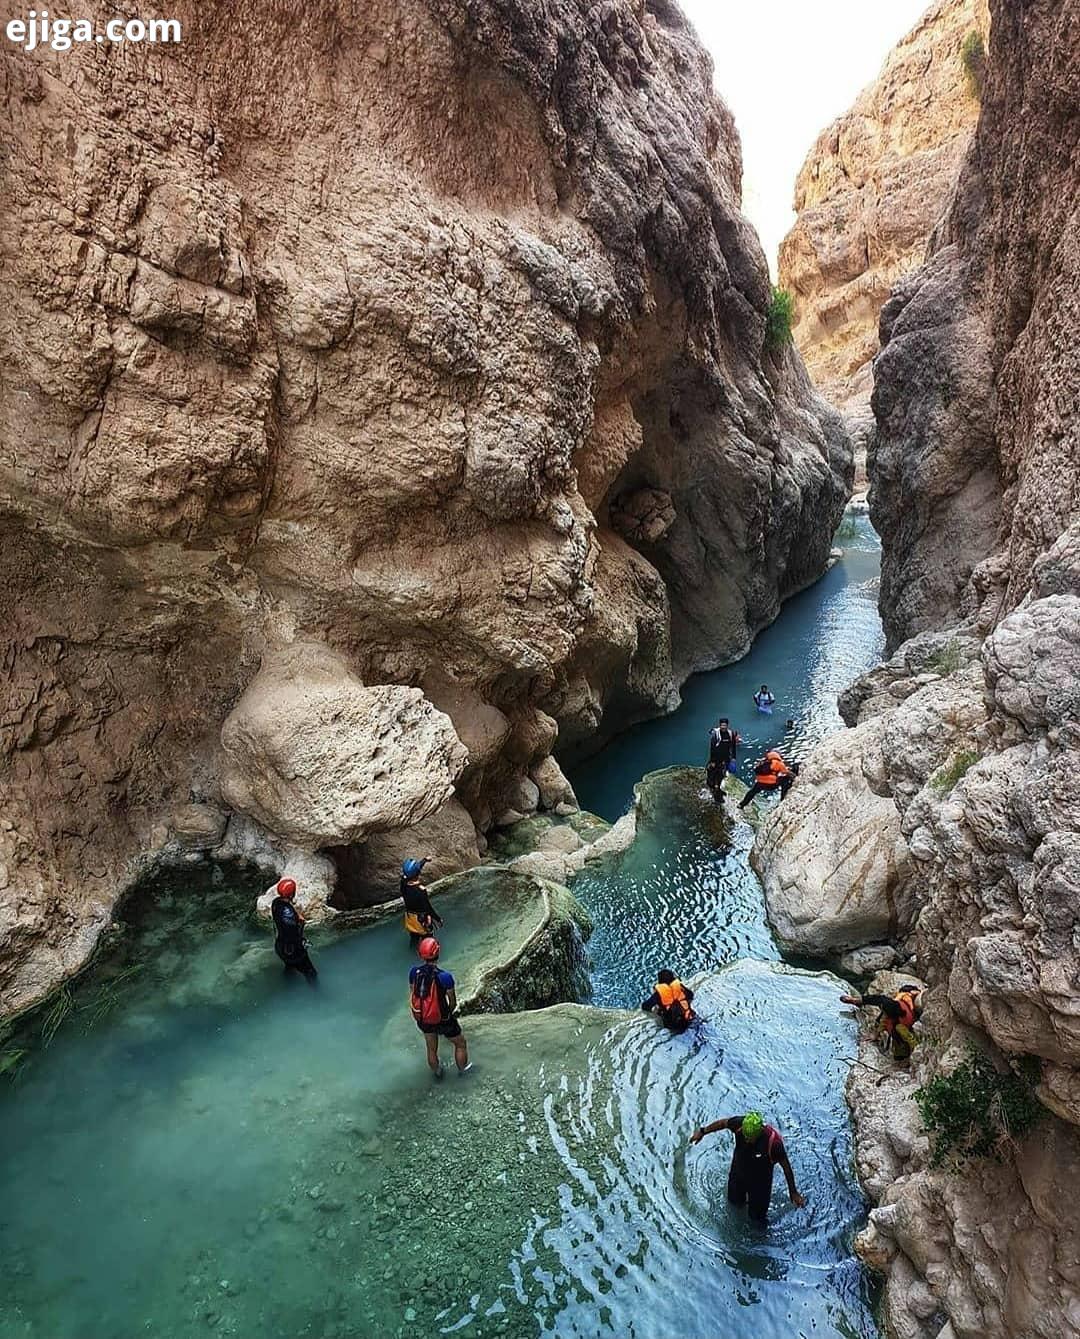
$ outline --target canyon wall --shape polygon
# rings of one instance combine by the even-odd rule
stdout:
[[[850,483],[850,449],[840,421],[814,394],[797,353],[763,348],[769,277],[757,239],[739,211],[741,155],[731,116],[713,93],[710,62],[669,0],[531,6],[517,0],[343,0],[315,7],[200,2],[171,9],[183,26],[180,44],[4,48],[0,212],[0,588],[6,625],[0,743],[0,1013],[27,1007],[87,959],[123,887],[156,862],[242,856],[297,874],[309,911],[392,894],[402,851],[439,856],[443,871],[476,862],[495,821],[574,800],[551,755],[623,722],[670,708],[686,673],[738,657],[788,596],[821,574]]]
[[[853,1071],[849,1086],[858,1133],[860,1169],[875,1205],[859,1249],[887,1273],[886,1321],[893,1339],[1039,1339],[1080,1334],[1080,1237],[1075,1206],[1080,1177],[1080,846],[1080,353],[1080,3],[1074,0],[995,1],[981,115],[952,200],[922,269],[902,281],[882,312],[882,350],[874,365],[870,511],[884,543],[881,607],[893,655],[845,694],[841,705],[852,730],[830,742],[824,768],[811,759],[774,824],[797,829],[786,844],[763,832],[757,857],[769,867],[770,914],[809,950],[831,955],[874,937],[931,989],[912,1070]],[[1002,1074],[1034,1075],[1041,1120],[1024,1138],[1000,1140],[994,1158],[935,1166],[911,1098],[915,1086],[956,1069],[974,1045]],[[837,861],[826,888],[814,887],[816,924],[792,924],[809,865],[825,841]],[[825,838],[811,829],[811,816],[824,805],[839,818]],[[888,837],[891,865],[866,859]],[[877,910],[854,923],[851,898]]]
[[[878,313],[898,280],[922,264],[931,232],[947,205],[978,114],[978,105],[960,54],[970,33],[989,30],[985,0],[939,0],[890,53],[877,79],[859,95],[852,107],[818,136],[797,178],[794,204],[798,220],[779,248],[779,283],[796,297],[795,339],[818,389],[845,414],[863,450],[872,424],[869,401],[872,384],[871,363],[878,350]]]

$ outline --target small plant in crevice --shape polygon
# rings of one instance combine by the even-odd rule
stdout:
[[[1044,1111],[1034,1092],[1040,1068],[1038,1057],[1022,1056],[1014,1069],[999,1073],[990,1057],[970,1046],[965,1060],[947,1075],[937,1075],[913,1094],[931,1144],[931,1166],[955,1165],[968,1158],[999,1157],[1007,1145],[1022,1138],[1039,1120]]]
[[[771,298],[766,315],[766,328],[765,343],[767,348],[776,351],[791,343],[795,307],[794,298],[790,291],[773,286]]]
[[[961,60],[969,93],[974,99],[981,100],[985,79],[986,57],[984,41],[981,33],[977,30],[972,30],[966,36],[961,48]]]
[[[924,664],[924,670],[946,676],[952,675],[962,666],[963,658],[960,643],[954,638],[948,642],[945,646],[928,657]]]
[[[934,791],[940,795],[950,792],[971,767],[979,760],[978,751],[971,749],[964,749],[953,755],[945,765],[933,774],[930,783]]]

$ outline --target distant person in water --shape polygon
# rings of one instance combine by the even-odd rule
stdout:
[[[740,809],[747,807],[756,796],[763,793],[770,794],[778,792],[783,800],[795,779],[795,765],[789,767],[778,750],[770,750],[755,765],[755,781],[738,805]]]
[[[732,729],[727,716],[718,719],[717,726],[710,732],[709,757],[706,772],[707,785],[715,797],[719,797],[724,779],[728,772],[734,772],[740,738],[738,732]]]
[[[769,689],[767,684],[762,684],[760,689],[752,696],[758,711],[768,714],[772,712],[776,699]]]
[[[741,1116],[730,1116],[696,1129],[691,1136],[691,1144],[696,1145],[707,1135],[724,1130],[732,1130],[735,1142],[727,1187],[728,1202],[738,1206],[747,1205],[750,1219],[762,1227],[766,1225],[770,1204],[774,1166],[779,1165],[784,1173],[791,1203],[797,1207],[805,1206],[806,1201],[797,1189],[793,1172],[780,1133],[765,1121],[759,1112],[751,1111]]]
[[[793,733],[796,728],[796,722],[793,718],[789,718],[786,722],[785,729],[787,733]]]
[[[443,921],[432,905],[426,888],[421,882],[421,872],[428,859],[409,858],[402,863],[399,891],[404,903],[404,927],[409,934],[412,947],[416,948],[424,938],[432,935],[435,929],[442,927]]]
[[[276,894],[271,904],[270,910],[276,933],[274,949],[284,965],[286,974],[292,971],[300,972],[311,985],[315,983],[317,972],[310,958],[307,945],[303,934],[304,916],[295,902],[297,884],[290,878],[282,878],[273,890]]]
[[[657,980],[652,993],[642,1002],[641,1009],[650,1012],[656,1012],[669,1031],[683,1033],[697,1017],[691,1005],[694,992],[682,984],[670,969],[661,969],[657,975]]]
[[[459,1077],[471,1069],[466,1040],[456,1016],[456,984],[453,976],[438,966],[440,944],[431,936],[423,938],[418,947],[421,963],[413,966],[409,971],[410,1008],[416,1024],[425,1037],[428,1064],[435,1080],[441,1080],[444,1072],[438,1055],[439,1039],[445,1036],[452,1044]]]

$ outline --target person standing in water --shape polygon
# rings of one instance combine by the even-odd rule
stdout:
[[[304,916],[295,902],[297,884],[290,878],[282,878],[274,888],[275,896],[271,904],[270,910],[276,933],[274,948],[284,965],[286,974],[294,970],[300,972],[313,986],[317,977],[317,971],[310,958],[307,945],[303,935]]]
[[[413,966],[409,971],[410,1008],[418,1028],[425,1036],[428,1064],[435,1080],[441,1080],[444,1072],[438,1054],[439,1038],[444,1037],[452,1043],[459,1077],[472,1069],[466,1041],[456,1016],[456,984],[453,976],[438,966],[440,944],[431,936],[422,939],[417,949],[422,962]]]
[[[776,699],[769,689],[767,684],[763,683],[758,691],[752,696],[758,711],[767,714],[771,714]]]
[[[409,934],[412,947],[416,948],[425,937],[431,936],[436,928],[441,928],[444,922],[432,905],[426,888],[420,881],[421,872],[428,859],[409,858],[403,861],[399,890],[404,903],[404,927]]]
[[[707,768],[707,784],[715,797],[719,796],[726,774],[730,771],[734,771],[740,737],[737,731],[732,729],[727,717],[720,717],[716,727],[710,732],[709,757]]]
[[[724,1118],[694,1130],[690,1143],[695,1146],[707,1135],[723,1130],[732,1130],[735,1141],[727,1188],[727,1201],[736,1206],[748,1205],[749,1218],[761,1226],[766,1226],[770,1203],[774,1166],[779,1165],[784,1173],[791,1203],[797,1207],[805,1206],[806,1201],[797,1189],[793,1172],[780,1134],[773,1126],[766,1124],[760,1112],[750,1111],[741,1116]]]

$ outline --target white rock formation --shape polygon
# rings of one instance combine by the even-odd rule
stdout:
[[[453,796],[454,783],[468,757],[448,718],[429,704],[419,689],[388,685],[365,687],[340,658],[315,645],[302,644],[264,658],[261,669],[222,727],[221,793],[231,808],[257,820],[275,837],[298,847],[348,845],[376,832],[405,828],[428,817]]]

